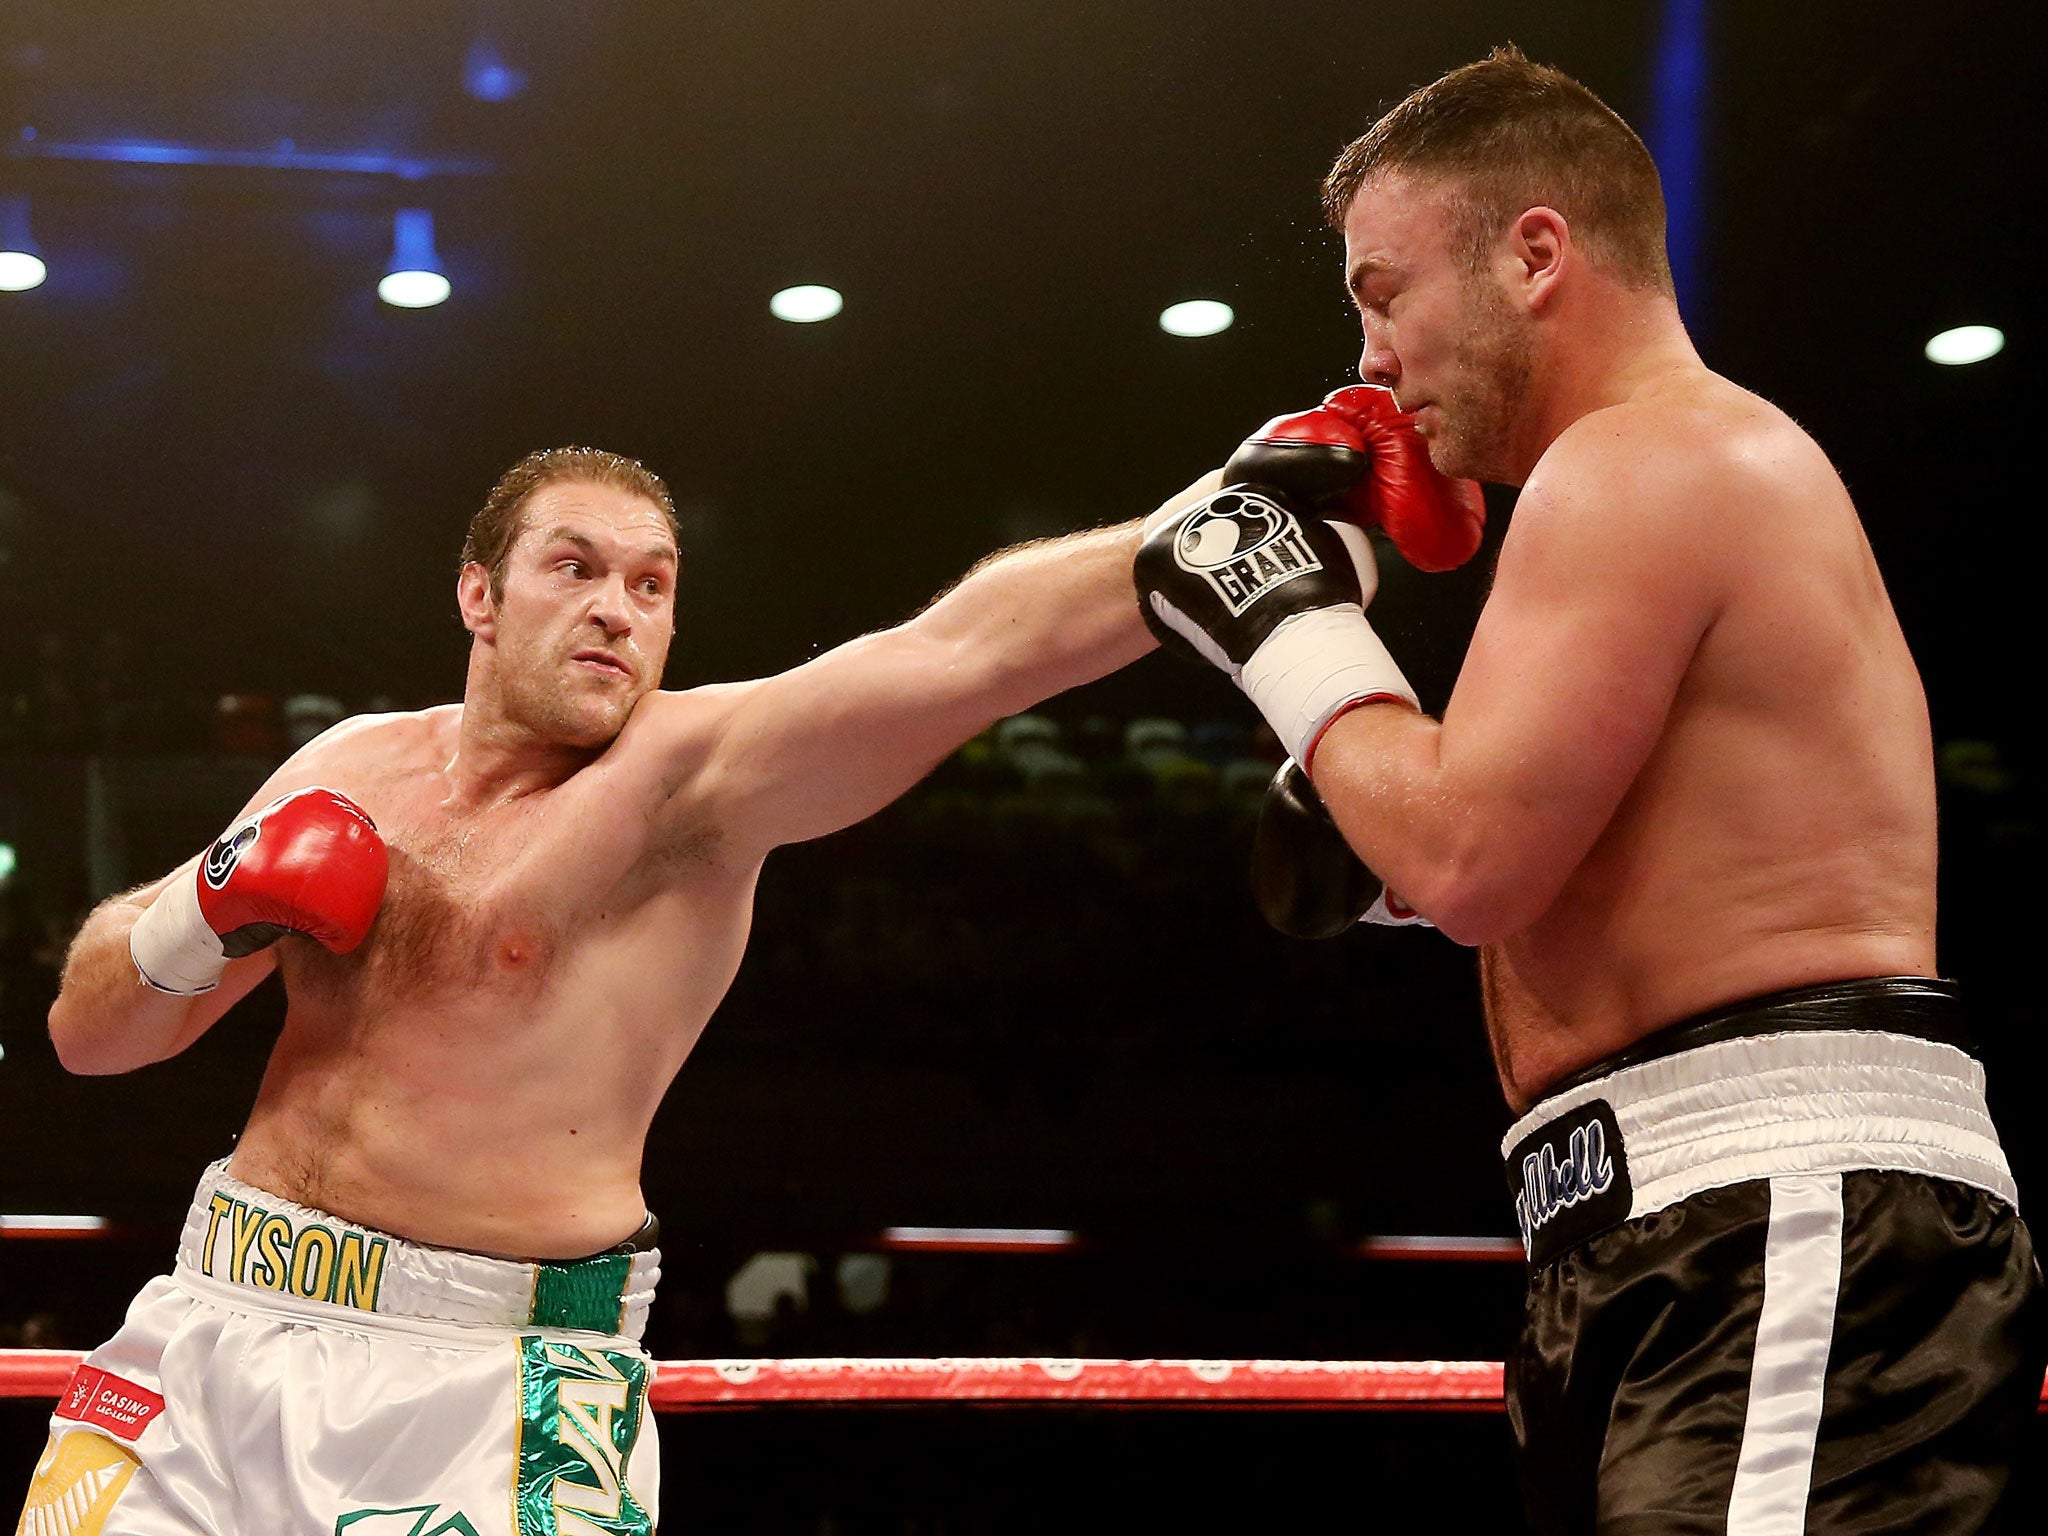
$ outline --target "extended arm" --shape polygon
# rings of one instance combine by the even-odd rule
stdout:
[[[1129,575],[1140,526],[1135,523],[1018,547],[986,560],[911,622],[851,641],[798,669],[742,687],[707,768],[705,787],[725,836],[757,851],[834,832],[875,812],[919,781],[945,756],[992,722],[1125,665],[1153,647],[1140,619]]]

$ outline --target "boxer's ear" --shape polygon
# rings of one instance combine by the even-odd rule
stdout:
[[[457,597],[459,609],[465,629],[479,638],[490,639],[495,631],[496,605],[491,592],[488,572],[480,562],[470,561],[462,567],[458,577]]]
[[[1550,207],[1540,206],[1526,210],[1518,217],[1510,233],[1510,251],[1515,261],[1523,301],[1532,313],[1542,310],[1553,299],[1565,268],[1578,258],[1565,217]]]

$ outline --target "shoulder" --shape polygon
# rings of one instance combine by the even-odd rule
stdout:
[[[1709,374],[1687,387],[1601,409],[1577,420],[1551,444],[1520,494],[1501,553],[1496,582],[1526,602],[1655,606],[1668,621],[1695,632],[1713,619],[1738,588],[1755,526],[1775,514],[1787,498],[1783,458],[1805,437],[1774,407]]]
[[[344,719],[296,750],[272,772],[245,806],[252,812],[285,795],[314,786],[329,788],[367,805],[380,798],[395,783],[436,766],[452,754],[460,716],[460,705],[449,705],[414,711],[361,714]]]
[[[359,714],[340,721],[297,750],[279,771],[314,782],[320,773],[371,767],[390,767],[412,755],[428,753],[437,741],[444,740],[452,746],[460,719],[460,706],[451,704],[419,710]]]
[[[650,746],[658,741],[670,745],[692,739],[716,739],[735,713],[758,686],[758,682],[708,684],[681,690],[658,690],[645,695],[636,705],[620,736],[620,743],[631,749],[644,742]]]
[[[707,790],[719,764],[747,701],[759,691],[759,681],[709,684],[681,690],[662,690],[648,693],[636,705],[623,730],[602,761],[632,778],[651,773],[663,799],[700,798]]]
[[[1817,446],[1787,415],[1766,401],[1712,374],[1679,388],[1593,411],[1568,427],[1543,455],[1517,506],[1563,518],[1595,517],[1651,536],[1661,526],[1694,537],[1737,521],[1744,510],[1793,492],[1814,472],[1831,473]]]

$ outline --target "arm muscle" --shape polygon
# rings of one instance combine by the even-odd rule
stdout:
[[[193,879],[197,856],[159,880],[103,901],[86,919],[67,954],[59,992],[47,1018],[53,1045],[62,1064],[72,1072],[97,1075],[126,1072],[174,1056],[188,1047],[276,968],[275,953],[270,947],[228,963],[215,990],[189,998],[156,991],[141,980],[129,950],[129,934],[144,911],[174,879]],[[370,716],[343,722],[304,747],[278,768],[228,824],[252,813],[286,793],[317,783],[336,766],[337,745],[364,728]]]
[[[1723,573],[1713,535],[1716,505],[1690,473],[1589,422],[1579,443],[1560,438],[1555,460],[1523,495],[1468,656],[1441,725],[1397,706],[1368,706],[1338,721],[1316,755],[1316,781],[1355,849],[1407,899],[1462,942],[1486,942],[1523,928],[1545,910],[1604,829],[1657,741],[1693,652],[1716,611]]]
[[[755,851],[823,835],[873,814],[920,780],[944,757],[993,721],[1127,664],[1154,646],[1139,617],[1130,571],[1139,529],[1132,524],[1016,548],[985,562],[916,618],[895,628],[861,637],[787,673],[743,686],[708,765],[708,784],[722,827],[738,844]]]

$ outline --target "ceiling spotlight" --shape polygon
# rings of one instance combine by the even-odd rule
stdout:
[[[1230,327],[1234,320],[1234,312],[1229,305],[1216,300],[1196,299],[1173,304],[1163,311],[1159,318],[1160,327],[1169,334],[1184,337],[1201,337],[1217,334]]]
[[[775,317],[788,322],[803,324],[820,322],[834,317],[842,311],[844,301],[839,291],[824,285],[798,285],[781,290],[771,297],[768,308]]]
[[[1972,324],[1949,329],[1935,335],[1925,345],[1925,355],[1932,362],[1947,365],[1963,365],[1985,360],[1999,353],[2004,347],[2005,337],[1999,329],[1988,325]]]
[[[45,281],[48,272],[29,228],[29,198],[24,194],[12,194],[0,198],[0,291],[23,291],[35,288]]]
[[[394,246],[387,273],[378,284],[379,298],[395,307],[414,309],[436,306],[448,299],[452,287],[441,269],[441,262],[435,249],[433,218],[430,209],[399,209],[394,220]]]

